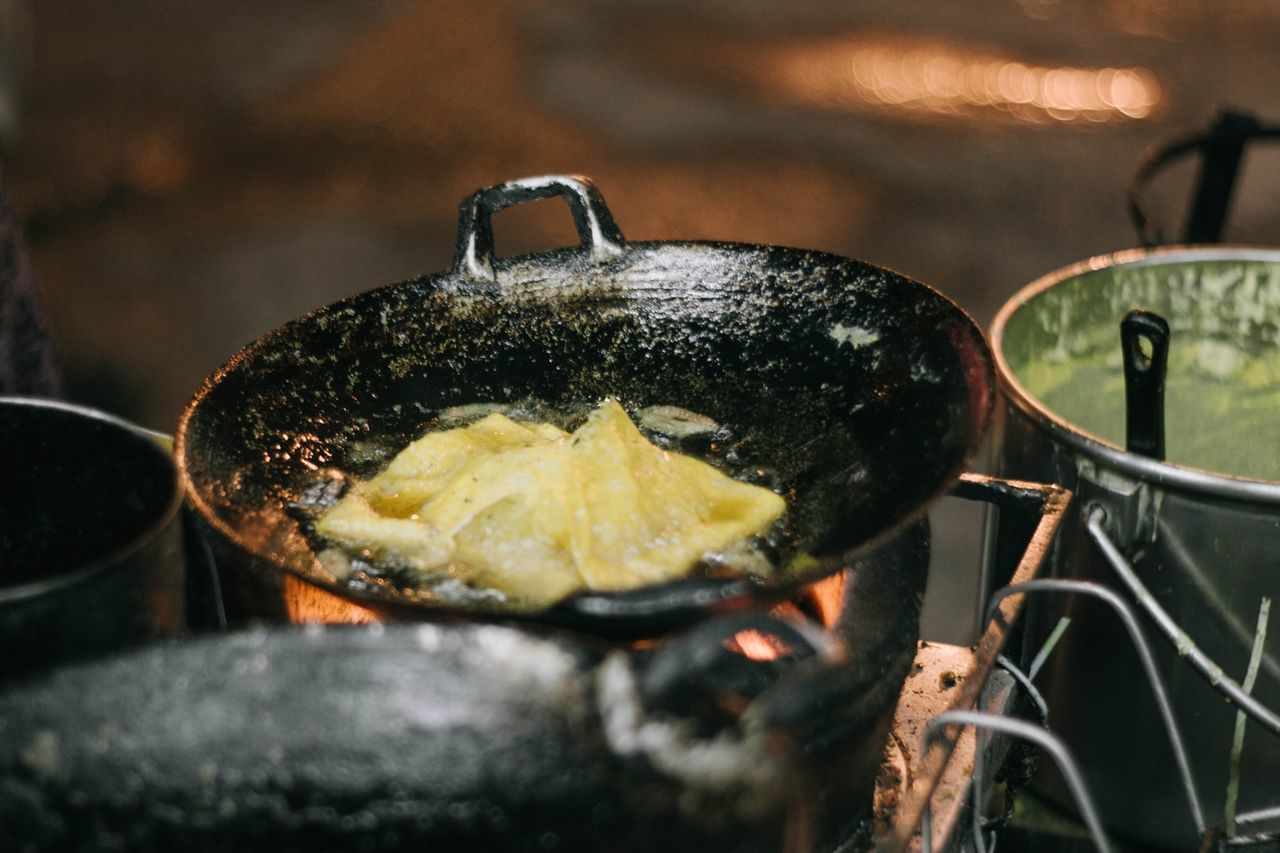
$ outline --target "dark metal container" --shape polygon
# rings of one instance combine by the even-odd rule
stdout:
[[[1147,615],[1147,630],[1167,635],[1153,647],[1186,743],[1187,762],[1200,805],[1191,803],[1136,653],[1116,616],[1090,599],[1044,602],[1032,609],[1043,632],[1064,616],[1072,620],[1042,679],[1050,708],[1050,723],[1081,761],[1109,826],[1117,833],[1171,850],[1197,850],[1202,824],[1225,827],[1239,837],[1263,830],[1266,811],[1280,803],[1280,741],[1274,709],[1280,707],[1280,630],[1272,619],[1250,698],[1234,683],[1246,681],[1262,600],[1280,595],[1280,476],[1280,448],[1266,437],[1280,417],[1280,389],[1263,374],[1280,354],[1280,251],[1182,248],[1102,256],[1051,274],[1021,290],[999,313],[991,333],[1004,405],[997,438],[999,471],[1004,475],[1061,483],[1077,495],[1051,556],[1048,575],[1096,581],[1122,592]],[[1119,323],[1133,308],[1153,309],[1171,325],[1167,426],[1169,462],[1125,450],[1125,398]],[[1239,764],[1237,803],[1227,806],[1237,711],[1246,705],[1251,719]]]
[[[990,353],[974,322],[940,293],[896,274],[849,258],[772,246],[697,242],[625,241],[596,188],[584,178],[552,176],[515,181],[479,191],[462,202],[454,269],[362,293],[285,324],[239,352],[200,388],[178,424],[177,455],[191,503],[215,532],[225,578],[251,592],[228,589],[229,610],[245,602],[269,619],[288,615],[287,587],[304,583],[399,618],[513,618],[567,625],[611,636],[652,636],[696,621],[713,612],[776,603],[900,534],[955,482],[983,436],[993,400]],[[432,595],[404,595],[389,586],[347,584],[322,566],[304,526],[290,510],[328,469],[357,474],[369,446],[400,449],[427,430],[438,411],[461,404],[534,400],[557,407],[598,401],[609,395],[636,405],[674,405],[709,417],[725,427],[792,492],[797,547],[814,557],[804,568],[760,577],[685,578],[632,590],[582,593],[542,609]],[[509,259],[494,258],[491,215],[505,207],[555,195],[567,201],[583,242],[577,247]]]
[[[54,401],[0,397],[0,586],[0,674],[9,675],[64,661],[110,652],[127,645],[177,632],[184,624],[184,566],[180,512],[182,497],[173,460],[147,431],[100,412]]]

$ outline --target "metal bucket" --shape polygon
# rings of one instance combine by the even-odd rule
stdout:
[[[1049,558],[1048,576],[1096,581],[1123,593],[1145,614],[1144,630],[1165,635],[1152,646],[1186,749],[1180,767],[1133,646],[1116,615],[1083,596],[1037,602],[1026,636],[1035,647],[1063,616],[1072,620],[1040,679],[1050,707],[1049,723],[1080,760],[1109,827],[1118,834],[1173,850],[1196,850],[1206,826],[1219,826],[1236,839],[1273,830],[1280,793],[1280,699],[1280,624],[1259,641],[1262,601],[1280,592],[1280,251],[1180,248],[1102,256],[1046,276],[1023,289],[999,312],[991,332],[1004,404],[997,434],[997,465],[1004,476],[1061,483],[1077,495]],[[1166,414],[1167,462],[1128,452],[1120,322],[1139,306],[1157,312],[1171,324]],[[1242,749],[1233,749],[1240,709],[1249,717]],[[1068,807],[1071,799],[1050,785],[1049,795]]]
[[[0,498],[0,641],[6,651],[0,655],[0,677],[71,660],[96,656],[148,639],[175,634],[184,626],[185,587],[180,488],[173,460],[147,431],[97,411],[46,400],[0,397],[0,470],[4,486]]]

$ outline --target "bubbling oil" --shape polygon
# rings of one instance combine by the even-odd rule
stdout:
[[[807,562],[799,550],[793,515],[795,494],[778,471],[753,455],[751,444],[732,428],[703,415],[670,405],[639,406],[621,401],[625,410],[645,438],[655,446],[705,462],[733,479],[772,490],[786,499],[787,509],[762,535],[754,536],[717,551],[706,552],[682,578],[706,579],[748,577],[762,581]],[[412,600],[446,602],[453,605],[496,606],[518,610],[525,604],[517,596],[463,581],[458,565],[424,572],[386,559],[377,559],[368,551],[354,552],[328,541],[314,530],[315,520],[338,501],[352,482],[377,475],[406,447],[403,439],[377,437],[349,444],[342,468],[317,472],[289,506],[314,547],[319,562],[340,583],[355,592]],[[417,437],[433,432],[466,427],[491,414],[500,414],[520,424],[548,423],[570,433],[584,422],[597,403],[589,401],[552,405],[542,400],[527,399],[509,403],[477,403],[444,408],[428,418]]]

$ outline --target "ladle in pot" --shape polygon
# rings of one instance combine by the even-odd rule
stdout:
[[[1130,452],[1160,461],[1165,459],[1164,397],[1170,336],[1169,324],[1161,316],[1149,310],[1139,308],[1129,312],[1120,323],[1124,368],[1126,415],[1126,449]]]

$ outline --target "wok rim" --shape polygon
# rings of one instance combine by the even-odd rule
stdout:
[[[1031,301],[1060,284],[1088,273],[1123,267],[1167,266],[1177,262],[1232,261],[1270,262],[1280,268],[1280,249],[1242,245],[1172,245],[1148,249],[1138,248],[1094,256],[1043,275],[1025,286],[1004,303],[993,321],[989,337],[1001,394],[1039,429],[1069,448],[1124,474],[1163,488],[1245,502],[1250,501],[1280,506],[1280,482],[1232,475],[1188,465],[1142,457],[1081,428],[1040,401],[1017,377],[1004,354],[1004,334],[1010,319]]]
[[[255,562],[377,612],[423,617],[513,620],[556,623],[558,617],[605,622],[650,618],[689,609],[704,611],[754,601],[777,603],[795,590],[843,570],[848,563],[875,550],[921,520],[970,466],[988,433],[998,391],[994,351],[982,329],[967,311],[938,289],[888,267],[829,252],[776,245],[710,240],[668,241],[627,240],[621,244],[625,252],[637,248],[663,251],[707,248],[736,253],[779,252],[842,264],[855,264],[892,277],[895,284],[916,287],[919,296],[933,300],[964,329],[971,345],[967,350],[978,355],[979,386],[972,379],[974,365],[962,365],[971,433],[967,446],[938,479],[937,486],[891,524],[845,552],[821,556],[817,567],[770,582],[747,574],[692,591],[671,588],[688,578],[678,578],[658,584],[613,591],[581,590],[536,610],[487,605],[458,606],[370,593],[309,575],[285,564],[275,555],[253,547],[214,511],[194,482],[186,462],[190,451],[188,431],[196,411],[225,377],[279,340],[290,329],[374,293],[416,283],[437,287],[459,275],[455,268],[363,290],[317,308],[273,328],[236,351],[223,365],[206,377],[182,412],[175,434],[174,455],[183,491],[200,518]],[[495,260],[499,273],[514,263],[580,256],[580,246]],[[670,589],[670,601],[627,601],[628,595]]]

